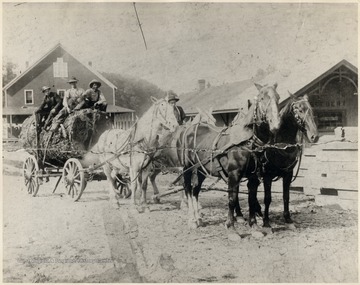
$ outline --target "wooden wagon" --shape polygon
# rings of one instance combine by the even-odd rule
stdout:
[[[103,131],[111,128],[111,123],[105,112],[89,109],[75,111],[75,112],[69,115],[57,131],[53,132],[42,130],[41,132],[37,129],[38,123],[34,114],[24,121],[22,131],[20,135],[20,142],[29,155],[25,159],[23,163],[23,173],[24,183],[28,193],[35,197],[37,195],[40,185],[45,182],[49,182],[49,178],[54,177],[58,178],[52,193],[55,192],[61,180],[63,180],[65,187],[65,193],[75,201],[79,200],[85,188],[88,181],[95,180],[105,180],[106,177],[102,169],[102,164],[99,163],[96,156],[83,158],[97,141]],[[128,187],[127,177],[121,177],[117,177],[117,189],[119,193],[125,196],[129,196],[131,192]]]

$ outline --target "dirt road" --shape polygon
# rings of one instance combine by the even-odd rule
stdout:
[[[223,193],[209,192],[201,194],[202,213],[205,226],[191,231],[187,227],[187,214],[179,208],[179,196],[164,198],[160,206],[152,205],[148,213],[139,214],[122,208],[125,215],[131,215],[131,225],[135,237],[132,241],[136,250],[138,259],[142,261],[140,268],[140,274],[150,281],[155,282],[317,282],[358,282],[357,213],[343,210],[337,206],[319,207],[315,205],[313,199],[302,194],[292,194],[291,211],[295,224],[288,226],[284,225],[282,214],[282,194],[274,194],[271,209],[272,231],[261,228],[250,228],[244,221],[239,221],[236,226],[237,235],[228,232],[225,228],[227,198]],[[245,198],[243,193],[241,203],[242,208],[247,209]],[[274,191],[280,191],[278,184]],[[264,194],[260,192],[259,199]],[[260,226],[262,221],[258,220]]]
[[[273,229],[251,228],[240,219],[236,225],[237,234],[227,231],[224,226],[226,215],[226,194],[221,192],[207,192],[200,195],[204,227],[189,231],[187,224],[187,214],[179,208],[180,194],[164,197],[159,205],[151,204],[148,211],[139,213],[128,205],[128,201],[120,201],[120,209],[115,209],[108,199],[107,185],[105,181],[89,183],[80,201],[75,203],[65,197],[60,190],[51,194],[56,179],[41,186],[38,197],[32,197],[23,190],[21,177],[5,175],[3,191],[4,210],[3,231],[3,275],[6,282],[223,282],[358,282],[358,227],[357,212],[343,210],[337,206],[317,207],[312,198],[301,194],[292,194],[290,208],[295,224],[288,226],[284,225],[282,217],[282,195],[274,193],[270,216]],[[159,176],[160,190],[164,190],[173,176]],[[241,193],[241,204],[247,217],[246,195]],[[274,192],[278,192],[280,185],[275,185]],[[261,200],[264,193],[258,193]]]
[[[38,197],[32,197],[22,187],[22,178],[15,176],[4,176],[3,195],[4,216],[3,221],[3,277],[5,282],[138,282],[142,281],[137,271],[135,258],[129,241],[124,231],[124,225],[115,209],[109,206],[108,197],[104,183],[94,182],[80,202],[74,203],[60,192],[52,194],[55,181],[42,185],[39,191]]]

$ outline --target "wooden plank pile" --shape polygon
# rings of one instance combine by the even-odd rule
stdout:
[[[325,205],[336,204],[345,209],[358,209],[358,155],[357,128],[347,128],[348,136],[344,136],[344,132],[336,132],[328,142],[323,142],[305,149],[298,178],[292,185],[293,188],[302,188],[305,195],[314,195],[315,201],[318,205]]]

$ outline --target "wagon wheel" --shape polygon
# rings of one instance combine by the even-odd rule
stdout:
[[[85,175],[84,170],[79,160],[71,158],[67,160],[64,166],[63,173],[63,179],[65,186],[67,196],[68,194],[75,202],[79,200],[85,188],[86,184]]]
[[[38,191],[40,183],[39,178],[36,177],[37,174],[39,170],[39,165],[35,157],[31,155],[26,158],[23,165],[23,174],[25,186],[27,188],[27,192],[33,196],[34,197],[35,197]]]
[[[120,175],[118,175],[117,174],[115,183],[116,185],[117,193],[118,195],[123,197],[126,199],[130,197],[132,193],[130,188],[129,185],[130,182],[128,178],[124,178]]]

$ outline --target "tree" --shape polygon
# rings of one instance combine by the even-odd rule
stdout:
[[[160,98],[165,97],[165,92],[155,85],[145,80],[128,76],[124,76],[119,74],[113,73],[103,73],[103,75],[113,83],[117,88],[115,95],[116,105],[127,108],[134,109],[140,117],[152,104],[151,97]]]
[[[2,76],[3,87],[7,84],[17,76],[15,72],[15,70],[17,67],[17,65],[11,62],[5,62],[7,63],[3,63],[2,70],[3,75]]]

